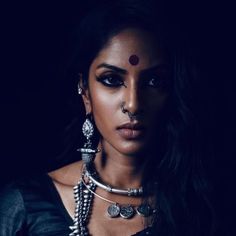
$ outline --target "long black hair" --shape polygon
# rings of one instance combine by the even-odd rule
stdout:
[[[203,167],[203,160],[207,158],[201,137],[202,134],[194,107],[196,102],[196,98],[194,88],[198,80],[192,52],[188,46],[185,35],[175,18],[170,16],[152,1],[129,0],[125,1],[107,2],[92,10],[82,21],[77,30],[77,37],[74,42],[76,46],[71,64],[70,70],[74,76],[76,83],[78,83],[78,73],[83,73],[83,82],[86,87],[89,68],[93,60],[101,49],[103,48],[110,38],[118,33],[123,29],[130,27],[135,27],[149,31],[155,36],[159,44],[166,49],[171,58],[172,72],[172,89],[165,124],[165,131],[163,135],[165,138],[165,148],[161,160],[150,166],[150,172],[155,173],[153,178],[157,179],[156,195],[158,210],[158,216],[155,222],[155,229],[156,234],[161,236],[178,235],[211,235],[212,227],[213,211],[209,199],[209,185]]]

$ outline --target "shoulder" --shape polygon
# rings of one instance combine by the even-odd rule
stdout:
[[[11,183],[7,185],[0,191],[0,211],[2,212],[3,210],[14,211],[14,209],[18,208],[22,209],[24,204],[23,205],[23,201],[21,193],[16,183]],[[9,210],[8,207],[8,206],[11,206]]]
[[[0,235],[14,235],[21,227],[25,219],[25,210],[24,203],[21,192],[15,183],[13,183],[4,187],[0,192]]]
[[[34,202],[31,200],[35,199],[39,200],[39,197],[45,195],[49,192],[47,190],[47,186],[50,182],[49,181],[49,177],[45,174],[39,174],[41,175],[37,175],[29,177],[16,180],[8,184],[1,189],[0,190],[0,217],[4,216],[2,215],[9,216],[14,216],[16,217],[20,215],[24,215],[27,210],[27,207],[29,202]]]
[[[82,172],[83,162],[81,161],[79,161],[65,166],[59,169],[49,172],[48,174],[52,180],[52,181],[65,185],[74,186],[77,184]]]
[[[45,185],[46,185],[48,181],[48,177],[44,174],[39,174],[41,175],[37,175],[29,177],[16,180],[11,182],[6,185],[1,189],[0,190],[0,210],[1,212],[9,214],[14,213],[20,212],[19,211],[23,213],[25,211],[26,201],[29,197],[31,195],[35,194],[40,195],[38,194],[45,190]]]

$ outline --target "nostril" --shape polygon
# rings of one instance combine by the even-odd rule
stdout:
[[[141,114],[141,110],[143,110],[143,99],[144,99],[141,93],[142,93],[141,89],[138,83],[138,79],[131,77],[128,85],[126,89],[123,90],[123,101],[121,104],[122,112],[125,113],[130,114],[130,118],[132,116],[137,116],[140,112]]]
[[[127,109],[123,106],[125,106],[125,102],[122,102],[121,107],[121,111],[124,113],[128,112],[127,111]]]
[[[125,102],[122,102],[121,107],[121,109],[122,113],[127,114],[131,121],[134,120],[140,119],[139,118],[139,117],[141,114],[141,112],[137,110],[135,112],[131,112],[130,110],[125,107]]]

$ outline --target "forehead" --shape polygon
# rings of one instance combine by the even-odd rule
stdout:
[[[108,64],[118,65],[125,68],[132,66],[132,63],[130,63],[130,59],[133,55],[137,56],[139,60],[138,67],[144,68],[167,62],[166,61],[166,54],[163,49],[159,45],[157,40],[148,32],[143,30],[131,28],[122,31],[116,35],[110,38],[110,39],[103,49],[99,52],[98,56],[94,60],[93,64],[97,64],[103,62],[110,63]]]

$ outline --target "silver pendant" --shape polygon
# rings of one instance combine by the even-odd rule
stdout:
[[[87,118],[84,123],[82,127],[82,131],[84,135],[87,139],[88,140],[93,136],[94,130],[93,125],[89,119]]]
[[[125,206],[121,206],[120,212],[120,216],[125,219],[127,219],[131,218],[134,214],[135,213],[134,208],[130,205],[123,205]]]
[[[120,212],[120,208],[118,204],[113,204],[109,206],[107,210],[108,215],[112,218],[116,218],[115,217],[119,216]]]
[[[147,217],[151,215],[152,211],[151,207],[149,206],[151,205],[145,204],[141,204],[136,210],[139,215],[145,217]]]

